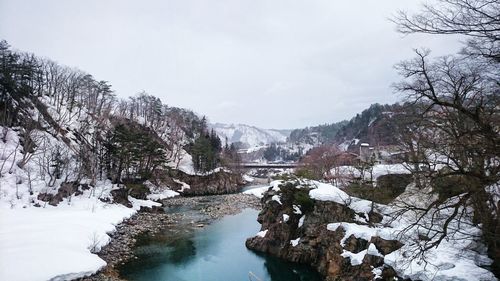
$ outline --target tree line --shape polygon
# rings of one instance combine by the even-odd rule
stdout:
[[[127,99],[117,98],[109,82],[95,79],[92,75],[31,54],[12,50],[6,41],[0,41],[0,124],[2,128],[0,140],[6,142],[9,129],[14,129],[20,137],[17,146],[22,150],[22,156],[16,165],[45,179],[48,186],[54,186],[58,180],[63,181],[89,179],[91,185],[95,185],[96,181],[108,178],[116,182],[147,178],[164,169],[179,167],[181,159],[188,153],[192,154],[196,171],[205,172],[220,166],[229,155],[236,157],[221,146],[221,141],[213,131],[209,131],[205,117],[201,117],[191,111],[169,106],[153,95],[143,92]]]

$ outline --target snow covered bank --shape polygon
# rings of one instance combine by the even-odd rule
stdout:
[[[372,175],[374,180],[383,175],[392,174],[409,174],[410,172],[406,164],[377,164],[373,166]],[[360,171],[353,166],[341,166],[335,168],[330,171],[331,174],[348,177],[361,177]],[[369,171],[365,171],[364,175],[365,179],[369,179],[370,175]]]
[[[129,196],[129,201],[133,204],[133,208],[128,208],[122,205],[102,202],[97,196],[91,195],[91,190],[86,190],[82,195],[64,199],[57,207],[47,204],[43,207],[36,207],[31,204],[19,204],[23,201],[16,202],[0,200],[0,280],[18,281],[29,280],[69,280],[90,275],[105,267],[107,263],[94,253],[111,241],[108,233],[113,232],[119,223],[135,214],[140,207],[160,206],[162,204],[148,200],[140,200]],[[96,194],[100,194],[102,198],[109,198],[110,191],[116,187],[108,182],[100,182],[97,189]],[[150,194],[151,199],[160,199],[175,196],[177,193],[167,189],[161,192]]]
[[[107,233],[115,230],[115,226],[135,213],[138,206],[134,210],[121,205],[103,203],[96,198],[82,198],[77,198],[69,205],[63,203],[56,207],[48,206],[44,208],[31,207],[10,209],[0,208],[0,280],[20,281],[25,280],[65,280],[90,275],[106,265],[104,261],[90,251],[96,251],[109,242],[110,238]]]
[[[117,224],[133,215],[142,206],[160,205],[151,201],[130,199],[135,208],[128,208],[122,205],[103,202],[99,199],[111,200],[111,191],[119,187],[108,181],[98,181],[94,189],[81,190],[82,194],[77,196],[73,194],[66,198],[55,207],[38,199],[38,195],[44,193],[55,195],[64,180],[57,180],[49,187],[49,177],[45,174],[40,174],[37,162],[43,160],[41,154],[33,155],[33,159],[21,169],[16,163],[23,157],[18,135],[16,131],[8,129],[5,143],[0,141],[0,158],[4,164],[0,170],[0,280],[13,281],[36,280],[67,280],[85,276],[96,272],[107,264],[94,253],[109,242],[110,238],[107,233],[114,231]],[[48,140],[39,147],[46,144],[59,145],[64,148],[62,143],[47,133],[37,132]],[[74,174],[63,175],[70,180],[75,180]],[[168,196],[171,194],[162,194],[158,196]]]
[[[143,183],[145,184],[144,185],[149,188],[151,194],[147,195],[147,199],[151,200],[155,200],[155,201],[164,199],[180,195],[181,194],[177,192],[172,190],[165,186],[157,186],[150,182],[151,181],[147,181]],[[184,182],[181,191],[184,190],[186,184]],[[175,178],[174,181],[176,181]]]
[[[258,198],[262,198],[264,193],[268,190],[270,186],[261,186],[263,187],[258,187],[247,190],[242,193],[244,194],[253,195],[257,197]]]

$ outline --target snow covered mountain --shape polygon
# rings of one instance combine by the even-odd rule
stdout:
[[[244,146],[253,147],[266,145],[275,142],[285,142],[291,131],[287,130],[263,129],[252,126],[241,124],[228,124],[216,123],[210,125],[216,132],[223,142],[227,139],[229,143],[241,142]]]

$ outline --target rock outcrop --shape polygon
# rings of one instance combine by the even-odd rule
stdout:
[[[74,195],[75,196],[83,194],[82,190],[89,189],[88,185],[84,184],[79,184],[76,182],[63,182],[56,193],[38,193],[37,199],[41,201],[48,202],[49,205],[56,206],[66,198],[69,198]]]
[[[206,175],[190,175],[177,170],[171,172],[171,177],[176,179],[189,185],[189,188],[183,188],[181,194],[185,196],[213,195],[228,194],[239,192],[244,184],[245,184],[240,174],[228,172],[222,170]],[[176,191],[180,191],[183,185],[178,183],[174,189]]]
[[[265,193],[261,201],[263,208],[257,219],[262,225],[261,232],[246,241],[246,246],[254,251],[262,252],[294,262],[311,265],[328,280],[392,280],[397,279],[396,273],[390,266],[384,265],[384,255],[389,253],[403,246],[399,241],[391,240],[385,240],[380,237],[372,237],[368,240],[351,235],[345,238],[347,229],[341,226],[334,230],[327,228],[328,224],[337,223],[358,224],[365,227],[378,223],[380,214],[378,216],[358,213],[344,204],[331,201],[323,201],[315,200],[309,197],[309,188],[303,186],[299,188],[297,183],[286,183]],[[350,255],[364,252],[365,254],[358,260],[352,260]],[[367,218],[366,223],[359,222],[359,216]],[[369,221],[373,217],[377,221]]]

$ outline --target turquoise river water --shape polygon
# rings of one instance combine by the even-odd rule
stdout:
[[[275,258],[253,252],[245,248],[245,240],[249,237],[254,236],[259,230],[260,226],[256,219],[259,211],[246,209],[237,215],[227,216],[212,224],[200,229],[187,229],[165,230],[163,234],[152,237],[144,236],[139,239],[135,251],[138,258],[122,266],[120,270],[121,275],[129,280],[140,281],[258,281],[318,281],[322,278],[309,267],[291,263]]]

